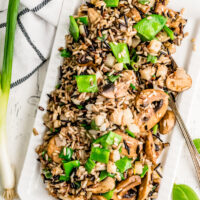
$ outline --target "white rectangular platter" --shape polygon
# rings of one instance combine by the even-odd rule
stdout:
[[[200,8],[200,0],[171,0],[170,6],[174,9],[179,10],[184,7],[186,11],[184,15],[188,19],[188,24],[185,31],[190,31],[190,36],[183,41],[182,46],[177,49],[177,53],[174,57],[179,66],[184,66],[192,77],[193,79],[193,87],[188,91],[179,97],[179,108],[186,123],[189,122],[190,116],[190,109],[192,105],[192,100],[195,94],[196,87],[195,86],[197,82],[199,71],[198,65],[199,61],[198,53],[192,53],[192,46],[190,40],[197,35],[200,34],[200,20],[199,22],[200,14],[197,8]],[[42,119],[44,112],[38,110],[34,126],[40,134],[37,136],[31,135],[29,144],[23,168],[18,186],[18,193],[21,200],[53,200],[54,198],[48,195],[40,174],[40,165],[37,161],[37,155],[35,152],[35,148],[42,143],[42,138],[45,131],[45,127]],[[69,23],[69,16],[74,14],[79,6],[84,1],[80,0],[64,0],[59,23],[54,43],[44,86],[39,105],[46,108],[48,99],[47,94],[54,90],[56,83],[57,85],[59,74],[59,67],[62,63],[62,60],[58,51],[58,48],[65,45],[65,40],[64,36],[68,33]],[[158,198],[160,200],[169,200],[171,197],[171,191],[175,179],[176,171],[184,140],[183,139],[179,130],[176,126],[173,133],[166,137],[165,140],[170,142],[170,148],[164,152],[160,159],[163,167],[163,178],[162,180]],[[197,47],[198,52],[200,52],[199,47]]]

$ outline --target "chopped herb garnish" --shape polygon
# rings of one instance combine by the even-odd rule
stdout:
[[[108,78],[111,82],[115,82],[120,76],[121,75],[110,75],[112,76],[108,76]]]
[[[130,86],[134,91],[136,88],[131,82]]]

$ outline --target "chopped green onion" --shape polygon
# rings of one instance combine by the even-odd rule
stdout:
[[[110,154],[110,150],[97,147],[92,147],[90,158],[93,160],[97,161],[98,162],[104,163],[108,163]]]
[[[150,62],[154,64],[157,63],[157,57],[150,54],[148,54],[147,58],[147,62]]]
[[[74,150],[71,148],[64,147],[59,155],[59,157],[65,160],[66,161],[70,161],[72,157]]]
[[[108,78],[111,82],[115,82],[120,76],[121,75],[110,75],[112,76],[108,76]]]
[[[65,172],[66,177],[66,181],[70,180],[70,175],[72,171],[74,168],[78,168],[80,165],[80,161],[76,160],[72,161],[66,163],[63,163],[63,167]]]
[[[165,31],[172,41],[173,39],[174,41],[174,33],[170,28],[165,25],[164,28]]]
[[[164,17],[160,15],[154,14],[152,14],[145,18],[144,18],[137,23],[134,27],[137,31],[139,36],[140,36],[143,41],[149,41],[155,38],[155,37],[163,28],[167,21],[167,18]]]
[[[103,34],[102,37],[97,37],[97,39],[103,42],[104,41],[105,41],[107,35],[105,34]]]
[[[120,0],[104,0],[106,4],[107,7],[118,7],[119,1]]]
[[[107,172],[106,170],[102,171],[101,170],[100,177],[99,175],[100,181],[101,181],[108,177],[113,177],[111,178],[115,177],[115,175]]]
[[[110,191],[103,194],[101,195],[104,197],[108,200],[109,200],[113,197],[114,191],[114,189]]]
[[[193,141],[196,148],[199,153],[200,153],[200,139],[194,139]]]
[[[132,160],[125,156],[125,157],[117,161],[115,162],[117,163],[115,163],[120,172],[123,173],[128,169],[132,167]]]
[[[130,64],[130,57],[128,47],[126,43],[114,43],[110,42],[109,44],[114,55],[118,62],[119,63]]]
[[[78,91],[81,92],[86,92],[91,93],[98,92],[98,88],[97,84],[96,75],[78,75],[80,76],[76,76],[76,80],[78,88]]]
[[[71,57],[72,53],[71,55],[71,52],[70,52],[65,49],[61,50],[61,56],[66,58]]]
[[[119,135],[111,131],[110,132],[96,139],[93,143],[99,143],[105,148],[114,144],[118,146],[122,139],[122,136]]]
[[[148,0],[139,0],[138,2],[143,5],[149,4],[151,2]]]
[[[134,91],[136,88],[131,82],[130,86]]]
[[[91,129],[94,130],[98,131],[99,129],[100,128],[96,125],[95,120],[92,120],[91,125]]]
[[[129,135],[134,138],[136,137],[134,133],[127,129],[124,131],[129,134],[127,135]]]
[[[153,134],[156,135],[158,130],[158,124],[156,124],[153,128]]]
[[[0,69],[0,177],[4,193],[3,197],[5,198],[10,197],[8,198],[13,199],[15,195],[15,179],[14,170],[12,166],[11,165],[9,156],[7,148],[7,136],[6,127],[7,109],[10,90],[11,79],[12,71],[12,67],[14,47],[15,32],[16,28],[17,19],[19,3],[21,1],[17,0],[9,0],[8,6],[7,17],[6,30],[4,48],[3,64],[0,68],[2,71]]]
[[[43,173],[46,179],[51,179],[52,178],[52,174],[49,170],[45,169],[44,168]]]
[[[142,174],[140,176],[142,179],[146,174],[148,170],[149,170],[148,165],[144,165]]]
[[[79,28],[77,23],[73,16],[70,16],[70,24],[69,31],[73,38],[75,42],[77,42],[79,38]]]
[[[91,173],[92,170],[95,166],[96,165],[94,161],[90,158],[89,158],[86,163],[85,166],[85,167],[89,174],[90,173]]]
[[[80,17],[79,17],[75,19],[77,23],[79,21],[86,25],[88,25],[88,16],[82,16]]]
[[[81,105],[77,105],[77,107],[79,110],[83,109],[83,106]]]

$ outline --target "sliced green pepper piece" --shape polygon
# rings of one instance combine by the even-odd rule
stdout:
[[[80,165],[80,161],[76,160],[75,161],[71,161],[66,163],[63,163],[63,167],[65,172],[66,177],[66,181],[68,181],[70,179],[70,175],[73,169],[74,168],[78,168]]]
[[[106,4],[107,7],[118,7],[119,1],[120,0],[104,0]]]
[[[105,149],[97,147],[92,147],[90,158],[93,160],[97,161],[98,162],[104,163],[108,163],[109,160],[110,152],[108,149]]]
[[[71,57],[71,52],[70,52],[65,49],[64,48],[61,52],[61,56],[66,58]]]
[[[165,31],[172,41],[173,39],[174,41],[174,33],[170,28],[165,25],[164,28]]]
[[[96,79],[96,75],[78,75],[80,76],[76,76],[76,80],[78,88],[78,91],[81,92],[89,92],[93,93],[98,91],[97,81]]]
[[[103,196],[108,200],[109,200],[113,197],[114,191],[114,189],[110,191],[103,194],[101,195]]]
[[[116,165],[120,172],[123,173],[128,169],[132,167],[132,160],[125,156],[125,157],[115,162]]]
[[[128,135],[134,138],[136,137],[134,133],[127,129],[124,131],[129,134]]]
[[[79,17],[75,19],[77,23],[79,21],[86,25],[88,25],[88,16],[82,16],[80,17]]]
[[[193,141],[196,148],[200,155],[200,139],[194,139]]]
[[[77,23],[73,16],[70,16],[70,24],[69,31],[73,38],[75,42],[77,42],[79,38],[79,28]]]
[[[119,135],[111,131],[110,132],[102,136],[93,142],[94,143],[99,143],[105,148],[114,144],[118,146],[122,139],[122,136]]]
[[[148,169],[148,165],[144,165],[143,171],[141,175],[139,176],[142,178],[145,176],[149,168]]]
[[[150,54],[148,54],[147,58],[147,62],[150,62],[154,64],[157,62],[157,57]]]
[[[107,172],[106,170],[102,171],[101,170],[100,177],[99,175],[100,181],[101,181],[108,177],[113,177],[111,178],[115,177],[115,175]]]
[[[167,19],[161,15],[153,14],[139,21],[134,27],[137,31],[139,36],[140,36],[142,40],[147,41],[154,39],[154,38],[163,28],[166,23]]]
[[[89,158],[86,163],[85,166],[85,167],[89,174],[90,173],[91,173],[92,170],[95,166],[96,165],[94,161],[90,158]]]
[[[130,57],[128,47],[126,43],[114,43],[110,42],[109,44],[113,53],[115,57],[119,63],[130,64]]]
[[[59,155],[59,157],[66,160],[66,161],[70,161],[72,157],[73,153],[73,149],[65,147],[64,147]]]

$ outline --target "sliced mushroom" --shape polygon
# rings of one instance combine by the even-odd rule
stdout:
[[[148,167],[149,168],[147,173],[145,177],[142,181],[142,185],[141,183],[139,190],[138,199],[136,200],[146,200],[147,196],[148,198],[149,193],[151,190],[150,184],[152,171],[151,168],[151,167],[149,164]]]
[[[105,200],[107,199],[103,196],[97,195],[92,195],[92,200]]]
[[[141,180],[140,176],[139,176],[134,175],[130,177],[123,181],[118,184],[115,190],[115,192],[113,198],[114,200],[118,200],[120,199],[124,200],[128,199],[130,200],[135,199],[136,195],[136,193],[132,195],[128,195],[130,190],[131,190],[135,189],[133,188],[141,184]]]
[[[176,119],[174,113],[172,111],[168,110],[162,119],[159,124],[159,129],[160,133],[165,134],[167,134],[174,128]]]
[[[149,159],[154,165],[156,164],[157,156],[155,149],[155,145],[153,139],[152,133],[150,130],[148,133],[146,142],[145,147],[145,152],[148,160]]]
[[[95,24],[99,22],[101,20],[101,16],[100,13],[99,13],[93,8],[89,8],[88,10],[88,14],[89,20],[91,24]]]
[[[139,113],[136,118],[135,121],[140,127],[140,131],[144,132],[145,131],[149,130],[160,121],[165,114],[167,110],[168,106],[168,95],[164,92],[160,90],[150,89],[146,89],[148,90],[143,90],[136,98],[136,108],[139,112]]]
[[[134,84],[136,83],[136,77],[133,71],[131,70],[126,70],[121,73],[119,81],[116,82],[114,86],[114,84],[110,84],[104,87],[103,90],[102,95],[107,98],[120,98],[126,96],[126,95],[131,83]]]
[[[192,86],[192,80],[190,76],[190,75],[187,74],[185,70],[181,68],[177,68],[177,70],[173,73],[168,76],[166,81],[166,85],[168,89],[173,90],[171,91],[181,92],[188,89]]]
[[[110,177],[109,177],[104,180],[96,184],[89,189],[89,191],[90,191],[95,194],[104,193],[109,192],[107,191],[113,190],[114,187],[115,189],[115,179],[114,179]]]
[[[121,151],[122,155],[124,155],[128,157],[128,158],[135,159],[137,158],[137,153],[136,153],[138,145],[138,140],[135,140],[137,139],[131,137],[126,134],[125,134],[120,130],[115,130],[117,131],[113,131],[117,134],[122,136],[122,143],[124,144],[122,148],[122,153]]]
[[[145,80],[149,80],[148,81],[152,79],[152,77],[155,73],[155,71],[156,71],[154,67],[149,66],[145,68],[140,70],[141,78]]]
[[[59,154],[62,148],[62,146],[66,145],[60,140],[61,139],[57,136],[55,136],[51,138],[48,145],[47,150],[48,155],[54,162],[59,163],[61,162],[61,158],[59,158]]]

